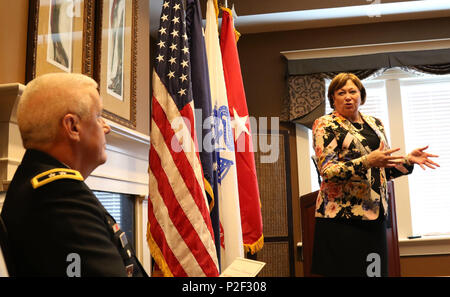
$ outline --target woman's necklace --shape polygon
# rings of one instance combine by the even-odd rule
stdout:
[[[352,123],[353,126],[357,132],[361,132],[364,128],[364,124],[358,123],[354,122],[356,123]],[[358,128],[359,127],[361,128]]]
[[[364,128],[364,122],[361,116],[358,117],[360,118],[356,121],[351,123],[357,132],[361,132]]]

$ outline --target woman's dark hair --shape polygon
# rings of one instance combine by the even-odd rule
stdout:
[[[359,78],[355,75],[351,73],[340,73],[334,77],[329,86],[327,95],[330,105],[333,109],[335,108],[334,103],[334,92],[342,88],[346,84],[348,80],[350,80],[356,85],[359,90],[361,94],[361,104],[362,106],[365,102],[366,98],[366,91],[362,83]]]

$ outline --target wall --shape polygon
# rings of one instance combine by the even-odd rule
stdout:
[[[27,33],[28,11],[28,0],[16,0],[14,1],[0,1],[0,29],[0,43],[1,47],[0,56],[0,84],[17,82],[23,84],[25,81],[25,65],[26,55]]]
[[[431,255],[429,256],[420,256],[402,257],[400,258],[401,272],[401,276],[408,277],[414,277],[437,276],[450,276],[450,255]]]
[[[287,92],[285,80],[286,76],[286,62],[279,52],[284,51],[356,45],[449,38],[450,36],[450,18],[430,19],[347,26],[267,33],[247,34],[240,37],[238,47],[248,106],[250,115],[256,117],[264,117],[279,116],[281,112],[283,99]],[[427,256],[401,257],[401,272],[403,276],[419,276],[450,275],[450,255],[434,255]],[[296,226],[294,230],[294,238],[301,240],[301,233],[299,215],[299,210],[294,208],[293,213]],[[297,169],[296,146],[291,148],[291,161],[292,177],[297,177],[299,173]],[[294,206],[299,204],[297,197],[302,190],[297,188],[292,190]],[[296,265],[296,275],[303,275],[302,263],[297,258]],[[295,130],[291,124],[282,124],[279,128],[284,129]],[[292,180],[293,185],[298,184],[297,180]],[[295,144],[295,139],[291,144]]]
[[[137,87],[136,117],[137,125],[136,130],[147,135],[151,134],[150,133],[149,115],[150,113],[150,71],[149,62],[150,50],[149,46],[150,42],[149,39],[150,35],[149,30],[149,9],[148,0],[138,0],[138,28],[137,35],[138,33],[137,50],[137,67],[136,71]]]

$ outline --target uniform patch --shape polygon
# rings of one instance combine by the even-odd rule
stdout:
[[[78,171],[66,168],[55,168],[44,172],[37,175],[31,179],[31,183],[34,189],[38,188],[53,181],[61,179],[73,179],[81,181],[84,181],[84,179],[80,173]]]
[[[133,269],[134,265],[133,264],[129,264],[131,265],[126,266],[126,270],[127,274],[128,277],[132,277],[133,275]]]
[[[121,242],[122,248],[126,248],[125,247],[128,243],[128,242],[125,232],[123,232],[119,237]]]
[[[114,232],[115,233],[119,231],[120,229],[119,225],[117,223],[113,225],[112,228]]]

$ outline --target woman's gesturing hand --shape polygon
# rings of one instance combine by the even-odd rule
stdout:
[[[411,153],[407,155],[407,160],[408,158],[409,162],[417,164],[424,170],[426,169],[425,166],[430,167],[428,168],[435,169],[436,167],[440,167],[440,165],[436,163],[429,159],[429,157],[439,157],[438,155],[430,154],[423,151],[427,149],[428,149],[429,145],[424,147],[415,149]]]
[[[391,156],[391,154],[396,152],[400,150],[400,148],[385,150],[384,151],[385,147],[383,142],[381,142],[379,147],[377,150],[373,151],[368,155],[367,156],[367,163],[369,167],[377,167],[381,168],[386,167],[386,168],[391,167],[395,167],[395,166],[403,163],[404,156]]]

